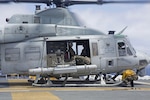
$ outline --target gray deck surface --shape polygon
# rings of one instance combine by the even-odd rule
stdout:
[[[33,87],[29,82],[28,84],[26,79],[14,79],[8,80],[1,78],[0,81],[0,100],[34,100],[32,99],[38,100],[42,100],[40,99],[47,100],[149,100],[150,98],[150,80],[140,80],[137,82],[135,82],[135,88],[132,89],[131,87],[122,87],[118,86],[112,87]],[[142,83],[142,84],[140,83],[141,81]]]

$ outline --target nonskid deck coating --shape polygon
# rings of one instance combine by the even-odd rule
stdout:
[[[137,84],[136,83],[135,88],[127,87],[35,87],[30,84],[32,83],[28,83],[27,80],[28,79],[9,79],[11,80],[0,79],[0,100],[76,100],[80,97],[83,100],[98,100],[101,98],[105,98],[105,94],[109,94],[107,98],[109,98],[112,93],[113,98],[117,98],[114,100],[119,100],[123,94],[121,93],[129,94],[129,96],[126,96],[126,100],[128,98],[133,98],[135,99],[134,95],[136,94],[140,94],[136,96],[137,98],[137,100],[143,99],[143,95],[145,100],[149,100],[146,98],[150,98],[150,95],[146,95],[149,93],[150,93],[150,85],[145,85]],[[113,95],[114,94],[118,95],[118,97],[114,96]],[[146,81],[146,83],[149,83],[150,81]],[[143,80],[142,82],[144,82]],[[91,97],[92,95],[92,99]],[[106,98],[105,100],[107,100]]]

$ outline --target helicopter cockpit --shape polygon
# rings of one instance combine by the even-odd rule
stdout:
[[[128,38],[125,36],[125,38],[121,40],[119,40],[117,41],[118,51],[118,56],[136,56],[136,53],[134,49],[130,43]]]
[[[119,56],[125,56],[129,55],[130,56],[134,54],[132,53],[130,47],[124,42],[118,42],[118,46]]]

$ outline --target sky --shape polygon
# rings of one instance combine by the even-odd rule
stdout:
[[[131,42],[131,43],[135,49],[145,52],[149,55],[150,55],[150,38],[149,40],[150,34],[150,13],[149,8],[150,10],[150,4],[137,5],[129,4],[130,5],[125,4],[115,5],[117,4],[110,5],[112,4],[108,4],[106,5],[98,6],[92,5],[94,6],[86,6],[78,8],[72,8],[74,12],[76,12],[84,22],[86,26],[99,30],[107,34],[109,30],[115,30],[117,34],[119,32],[123,29],[123,28],[127,26],[127,28],[124,32],[123,34],[127,35],[129,38]]]
[[[129,37],[131,43],[136,50],[139,50],[146,53],[146,54],[150,55],[150,10],[150,4],[108,4],[104,5],[76,5],[68,7],[70,10],[71,11],[73,12],[79,17],[82,24],[84,26],[98,30],[104,32],[106,35],[110,29],[116,31],[116,33],[119,33],[123,28],[127,26],[127,28],[124,32],[123,34],[128,36],[128,39]],[[0,28],[4,27],[5,23],[6,25],[5,19],[10,17],[14,14],[34,14],[35,4],[27,4],[21,3],[17,4],[12,3],[8,4],[0,4]],[[43,6],[46,7],[46,5]]]

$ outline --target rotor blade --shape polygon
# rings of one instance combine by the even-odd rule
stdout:
[[[0,3],[7,3],[11,2],[20,3],[18,2],[22,3],[20,2],[25,3],[44,3],[48,5],[50,5],[52,2],[52,4],[56,4],[57,7],[69,6],[73,5],[82,4],[100,4],[115,3],[129,3],[127,4],[134,3],[140,3],[138,4],[145,3],[150,3],[150,0],[90,0],[92,1],[88,0],[0,0]]]
[[[101,0],[99,3],[99,0],[95,1],[82,1],[70,0],[65,0],[64,3],[64,5],[68,6],[72,5],[81,4],[101,4]]]
[[[142,3],[140,4],[145,3],[150,3],[150,0],[140,0],[142,1],[138,0],[129,0],[131,1],[127,0],[119,0],[121,1],[117,0],[116,1],[114,0],[110,1],[112,0],[104,0],[106,1],[102,0],[95,0],[91,1],[93,0],[89,1],[85,1],[81,0],[82,1],[78,0],[65,0],[64,3],[66,6],[74,5],[79,4],[102,4],[113,3],[117,3],[115,4],[119,3],[123,3],[121,4],[125,3],[129,3],[127,4],[134,3],[140,3],[138,4]]]
[[[46,4],[51,2],[51,0],[0,0],[0,3],[5,3],[14,2],[19,3],[20,2],[33,3],[46,3]]]
[[[122,0],[118,1],[120,0],[114,1],[116,0],[112,1],[104,1],[102,0],[102,3],[129,3],[127,4],[134,3],[140,3],[138,4],[142,3],[140,4],[145,3],[150,3],[150,0],[124,0],[120,1]]]
[[[0,0],[0,3],[6,3],[13,2],[13,0]]]

